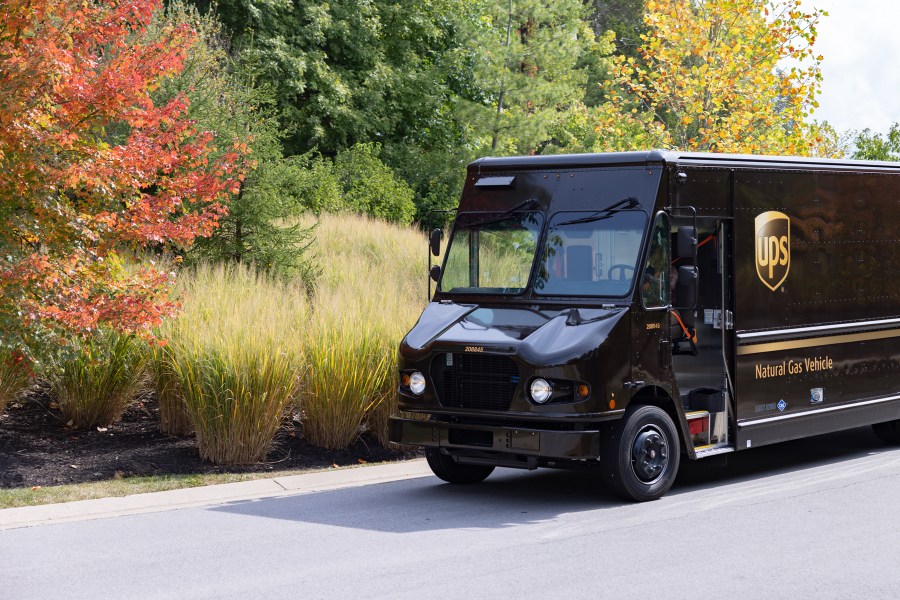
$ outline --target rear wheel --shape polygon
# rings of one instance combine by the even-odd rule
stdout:
[[[495,467],[491,466],[460,464],[450,456],[441,452],[440,448],[432,447],[425,447],[425,456],[430,468],[437,477],[449,483],[458,484],[468,484],[479,483],[488,477],[493,471]]]
[[[872,425],[874,431],[881,441],[887,444],[894,445],[900,444],[900,419]]]
[[[625,417],[615,425],[610,435],[605,441],[601,450],[601,463],[604,482],[611,491],[628,500],[641,501],[655,500],[664,495],[673,485],[680,463],[680,450],[676,428],[668,414],[657,406],[632,406],[626,413]]]

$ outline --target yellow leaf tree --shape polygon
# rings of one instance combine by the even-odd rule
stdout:
[[[647,26],[637,58],[619,58],[612,100],[626,116],[630,106],[649,116],[645,123],[651,123],[662,144],[685,150],[791,155],[834,154],[830,127],[808,123],[821,82],[820,57],[813,53],[817,22],[828,13],[817,9],[803,10],[800,0],[648,0],[644,19]]]

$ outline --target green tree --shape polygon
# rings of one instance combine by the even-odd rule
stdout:
[[[234,61],[229,52],[230,46],[221,24],[211,11],[202,16],[196,8],[179,0],[172,0],[164,13],[158,15],[156,25],[160,27],[171,25],[188,26],[198,33],[198,41],[187,54],[184,71],[162,83],[156,95],[162,97],[184,94],[190,101],[189,116],[205,129],[216,131],[218,136],[225,139],[238,139],[248,150],[253,161],[253,168],[242,181],[237,195],[230,204],[228,213],[219,218],[219,228],[208,237],[198,240],[189,257],[251,263],[264,270],[288,277],[299,277],[311,290],[317,270],[307,252],[311,239],[311,229],[302,227],[297,218],[308,206],[307,198],[297,194],[296,180],[302,179],[305,164],[285,159],[282,152],[282,133],[270,88],[257,86],[250,70]]]
[[[447,147],[427,148],[410,144],[394,144],[383,149],[382,158],[414,191],[415,213],[414,220],[426,231],[436,227],[445,227],[452,216],[447,212],[457,206],[465,180],[465,166],[475,158],[473,150],[461,144]]]
[[[251,65],[258,81],[270,87],[278,103],[284,139],[283,152],[288,156],[319,152],[318,173],[323,176],[333,164],[329,159],[359,143],[380,143],[379,159],[397,173],[414,189],[417,206],[454,204],[459,194],[458,179],[463,167],[476,153],[467,141],[468,125],[453,108],[452,99],[468,77],[455,65],[456,56],[451,50],[460,44],[460,19],[471,11],[472,0],[441,0],[425,3],[408,0],[337,0],[325,4],[309,0],[281,1],[219,0],[217,7],[243,64]],[[209,10],[209,1],[194,0],[202,10]],[[335,206],[319,206],[315,209],[334,210]],[[418,209],[416,219],[428,211]]]
[[[590,21],[595,33],[599,37],[610,31],[614,31],[617,54],[636,57],[638,48],[641,43],[641,36],[645,34],[647,30],[643,17],[645,6],[645,0],[592,0]]]
[[[462,41],[455,64],[467,75],[457,77],[466,81],[466,86],[459,90],[459,106],[479,145],[495,153],[532,153],[548,140],[548,128],[557,112],[584,98],[587,80],[586,55],[595,50],[595,37],[586,20],[588,9],[581,0],[565,0],[548,4],[539,0],[510,0],[498,3],[483,0],[472,2],[473,11],[460,24]]]
[[[447,90],[439,71],[439,58],[449,42],[450,30],[446,25],[460,0],[443,0],[426,3],[409,0],[376,1],[370,0],[336,0],[326,3],[310,0],[221,0],[216,6],[243,60],[253,64],[261,83],[271,85],[279,102],[283,126],[286,131],[285,154],[301,154],[316,148],[328,157],[359,142],[417,139],[439,118],[447,101]]]
[[[667,147],[668,139],[664,127],[654,121],[651,113],[643,113],[634,108],[632,113],[623,113],[617,104],[607,101],[598,106],[588,106],[581,103],[577,103],[564,112],[560,113],[550,132],[554,143],[545,150],[546,153],[564,152],[569,153],[627,151]]]
[[[628,57],[637,56],[637,50],[641,41],[641,35],[646,34],[646,26],[643,19],[645,0],[593,0],[590,4],[589,22],[599,43],[610,47],[610,49],[585,65],[588,71],[588,84],[583,103],[589,107],[597,107],[607,99],[606,83],[612,76],[613,70],[609,59],[603,54],[613,54]]]
[[[894,123],[886,134],[874,133],[868,128],[853,135],[853,143],[855,148],[851,158],[863,160],[896,161],[900,160],[900,124]]]

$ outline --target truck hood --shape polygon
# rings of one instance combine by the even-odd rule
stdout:
[[[614,327],[627,312],[627,308],[593,308],[540,310],[532,307],[486,307],[468,304],[442,303],[429,303],[415,327],[407,334],[401,345],[401,354],[410,359],[422,358],[435,350],[462,351],[466,346],[483,348],[488,352],[514,354],[527,363],[546,366],[565,364],[594,352],[607,338]]]

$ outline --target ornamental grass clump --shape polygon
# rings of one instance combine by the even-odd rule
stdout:
[[[396,351],[391,357],[391,366],[389,370],[389,376],[385,380],[380,389],[375,392],[372,404],[366,417],[365,426],[383,447],[390,447],[389,432],[390,425],[389,420],[390,416],[399,414],[397,391],[399,384],[399,375],[396,364]]]
[[[292,284],[256,271],[252,266],[232,265],[201,265],[184,273],[179,285],[183,311],[177,318],[165,324],[159,333],[167,345],[158,352],[157,391],[161,398],[168,392],[181,398],[196,436],[201,458],[220,464],[244,464],[264,460],[287,411],[296,400],[301,366],[299,339],[306,307],[306,294],[302,284]],[[169,390],[159,388],[171,382]]]
[[[398,342],[415,321],[425,302],[426,273],[425,240],[421,233],[357,215],[322,215],[316,230],[315,255],[322,268],[314,295],[301,283],[268,276],[246,265],[198,265],[179,274],[178,290],[183,312],[160,328],[159,335],[167,344],[154,350],[152,371],[164,416],[163,404],[183,402],[204,458],[221,464],[262,461],[288,409],[301,414],[302,434],[310,443],[330,448],[347,447],[361,432],[370,431],[380,443],[387,445],[388,416],[396,410],[397,367],[396,356]],[[313,221],[301,220],[306,227]]]
[[[287,354],[256,340],[236,340],[208,346],[180,347],[181,359],[174,366],[185,403],[196,433],[199,451],[202,458],[218,464],[244,464],[258,462],[264,459],[287,410],[291,405],[296,394],[298,382],[294,366]]]
[[[398,227],[378,220],[360,216],[323,214],[318,224],[314,249],[323,268],[318,280],[319,287],[311,303],[310,316],[311,328],[303,338],[306,359],[302,407],[303,435],[312,443],[329,447],[343,447],[353,442],[361,431],[369,431],[383,445],[388,446],[388,417],[397,413],[397,348],[402,338],[415,322],[426,302],[427,264],[425,236],[419,230]],[[351,381],[334,378],[348,373]],[[337,347],[326,346],[324,339],[331,340]],[[364,413],[363,420],[357,420],[361,409]],[[354,400],[352,389],[358,390],[359,394]]]
[[[194,429],[179,384],[178,377],[174,369],[177,360],[173,353],[173,347],[167,344],[153,347],[148,367],[157,395],[159,410],[159,430],[170,435],[182,436],[190,434]]]
[[[391,358],[385,347],[383,336],[369,324],[363,322],[353,323],[340,318],[324,319],[320,317],[304,334],[306,363],[304,372],[300,406],[302,410],[303,435],[311,444],[330,449],[345,448],[355,441],[367,416],[383,399],[385,383],[390,380]]]
[[[82,429],[109,425],[119,420],[126,407],[147,385],[145,378],[146,348],[144,341],[132,335],[121,334],[103,329],[90,338],[79,338],[69,351],[55,358],[47,377],[52,395],[56,398],[62,417],[74,427]]]
[[[0,352],[0,413],[4,410],[10,401],[14,399],[28,387],[31,381],[31,374],[30,370],[26,364],[24,357],[17,353],[6,351]]]

